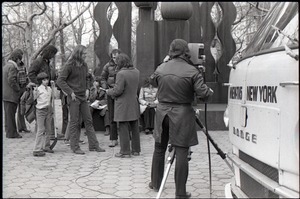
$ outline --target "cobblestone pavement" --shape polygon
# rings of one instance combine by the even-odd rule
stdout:
[[[150,180],[151,163],[154,143],[152,136],[141,133],[141,155],[122,159],[114,157],[115,153],[119,152],[119,145],[113,148],[108,147],[109,141],[109,136],[104,136],[104,132],[98,131],[96,135],[100,143],[100,146],[106,149],[106,152],[100,153],[88,151],[88,143],[81,145],[82,150],[87,153],[84,155],[78,155],[71,152],[69,146],[65,145],[63,141],[59,140],[54,148],[55,153],[51,154],[47,153],[45,157],[34,157],[32,153],[35,137],[35,133],[22,133],[23,138],[19,139],[7,139],[4,132],[3,135],[2,197],[5,198],[155,198],[157,193],[147,187]],[[187,191],[191,192],[193,198],[209,198],[209,172],[207,148],[207,140],[203,132],[198,131],[199,145],[192,147],[192,158],[189,164],[189,176],[187,184]],[[210,144],[211,153],[212,175],[212,192],[211,197],[216,198],[224,198],[224,187],[231,179],[233,175],[226,164],[216,152],[213,146]],[[213,139],[224,152],[230,152],[230,147],[228,137],[228,131],[211,131],[210,134]],[[174,165],[172,165],[166,185],[161,198],[174,198],[175,194],[174,173]],[[60,132],[61,124],[61,112],[56,110],[57,122],[58,133]],[[27,127],[34,131],[34,122]],[[60,101],[56,99],[56,107],[60,107]],[[82,139],[87,142],[87,138],[82,134]]]

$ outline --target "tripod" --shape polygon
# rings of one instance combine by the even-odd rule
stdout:
[[[175,151],[174,147],[170,144],[168,144],[168,150],[167,167],[164,173],[164,174],[159,191],[157,195],[156,199],[159,199],[163,190],[164,187],[170,171],[170,169],[174,161],[175,157]],[[217,151],[218,152],[217,154],[224,160],[227,165],[231,170],[233,173],[233,169],[232,167],[229,163],[226,158],[226,154],[221,150],[208,133],[205,127],[202,123],[197,116],[195,118],[196,122],[199,126],[208,139],[212,144]],[[188,160],[191,160],[191,156],[192,152],[189,147]],[[211,191],[210,192],[211,194]]]
[[[167,179],[170,171],[170,169],[174,161],[175,157],[175,148],[170,144],[168,144],[168,150],[169,154],[168,152],[167,163],[167,167],[162,180],[161,185],[158,192],[156,199],[159,199],[161,195]],[[191,156],[192,152],[189,147],[188,157],[187,157],[189,162],[191,160]]]

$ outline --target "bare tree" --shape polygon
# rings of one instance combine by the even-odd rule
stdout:
[[[237,53],[243,50],[247,45],[251,37],[261,23],[268,11],[270,7],[270,3],[268,2],[236,2],[233,4],[235,4],[237,11],[237,17],[234,23],[232,28],[232,32],[234,39],[236,43],[236,51]]]
[[[83,9],[79,14],[69,21],[65,23],[62,24],[56,28],[52,31],[49,37],[42,46],[38,48],[34,54],[33,54],[31,58],[32,60],[36,58],[45,47],[50,44],[53,39],[54,39],[56,34],[61,30],[65,28],[71,24],[81,16],[84,12],[88,10],[91,4],[90,2],[88,5],[88,6]]]
[[[2,19],[4,16],[6,22],[2,23],[2,25],[13,25],[18,27],[24,30],[25,37],[25,41],[26,53],[27,54],[26,59],[27,65],[28,67],[28,63],[29,57],[32,53],[33,49],[32,32],[33,22],[34,18],[43,14],[47,10],[47,6],[45,2],[43,2],[43,8],[42,8],[38,11],[35,13],[33,13],[33,4],[31,3],[27,3],[27,10],[28,16],[26,20],[14,21],[16,22],[10,21],[8,15],[3,15],[2,13]],[[8,4],[7,6],[12,8],[13,7],[20,5],[20,3],[16,4]]]
[[[64,65],[66,61],[65,52],[64,34],[64,32],[62,28],[59,32],[60,39],[59,41],[60,45],[61,59],[61,65]],[[63,4],[62,2],[58,2],[59,8],[59,25],[60,27],[63,23],[63,17],[62,8]]]
[[[96,41],[97,37],[97,33],[98,29],[96,27],[96,23],[95,19],[93,15],[93,12],[95,8],[95,4],[93,1],[92,6],[92,11],[90,8],[89,13],[92,19],[92,28],[93,32],[92,37],[94,42]],[[95,53],[93,53],[93,67],[95,70],[97,63],[97,58]]]
[[[47,4],[43,1],[42,6],[38,3],[34,3],[28,2],[30,3],[26,3],[27,7],[27,16],[28,16],[26,20],[15,21],[11,21],[8,15],[9,14],[3,14],[3,11],[2,14],[2,18],[4,22],[1,24],[4,26],[15,26],[23,30],[24,30],[25,38],[25,43],[26,49],[30,63],[36,58],[45,47],[55,40],[56,34],[61,30],[65,28],[76,21],[84,12],[88,10],[91,4],[90,2],[86,7],[85,7],[73,18],[68,21],[57,26],[55,26],[54,22],[52,25],[52,30],[45,41],[43,41],[43,44],[37,48],[37,49],[33,54],[33,43],[32,28],[34,24],[34,19],[38,16],[45,15],[46,17],[45,13],[48,8]],[[11,9],[12,8],[23,5],[23,3],[18,4],[14,3],[6,3],[4,6]],[[38,10],[34,12],[33,5],[35,5],[37,9]],[[53,18],[51,18],[52,23],[53,22]]]

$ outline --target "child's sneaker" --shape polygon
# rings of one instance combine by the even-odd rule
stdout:
[[[42,157],[40,156],[45,156],[46,155],[44,151],[33,151],[33,156]]]
[[[68,140],[64,140],[64,143],[68,146],[70,146],[70,141]]]
[[[79,140],[80,145],[81,144],[85,144],[85,141],[83,140]]]

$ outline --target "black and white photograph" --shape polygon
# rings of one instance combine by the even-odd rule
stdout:
[[[190,198],[299,198],[299,2],[176,2],[111,2],[107,1],[93,2],[5,2],[1,3],[2,17],[2,198],[153,198],[157,199]]]

